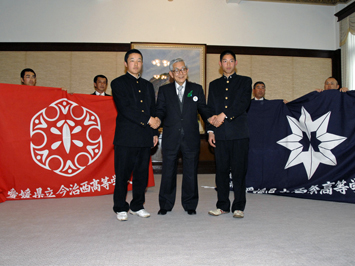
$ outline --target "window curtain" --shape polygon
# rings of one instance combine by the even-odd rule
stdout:
[[[354,13],[340,21],[340,44],[341,48],[342,66],[342,83],[343,87],[347,87],[350,91],[355,89],[355,13]]]

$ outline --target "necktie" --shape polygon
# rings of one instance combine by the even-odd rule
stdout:
[[[178,89],[178,96],[181,103],[183,98],[183,93],[182,92],[183,86],[179,86]]]

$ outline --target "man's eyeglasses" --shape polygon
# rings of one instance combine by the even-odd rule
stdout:
[[[187,69],[188,68],[184,67],[180,69],[177,68],[171,71],[174,72],[175,74],[179,74],[179,72],[186,73]]]

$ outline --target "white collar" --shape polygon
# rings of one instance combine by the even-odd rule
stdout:
[[[175,80],[175,87],[177,90],[179,86],[182,86],[183,88],[184,89],[186,85],[186,81],[181,85],[179,85]]]
[[[100,93],[97,91],[95,91],[95,94],[98,96],[105,96],[105,92],[101,93]]]

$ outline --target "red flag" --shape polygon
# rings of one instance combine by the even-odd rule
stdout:
[[[115,182],[113,141],[117,112],[112,97],[106,97],[78,94],[69,94],[59,88],[37,87],[20,85],[0,84],[0,91],[2,96],[0,100],[0,111],[1,115],[0,126],[0,203],[7,200],[57,198],[102,195],[113,193]],[[150,164],[148,186],[154,186],[154,177],[151,161]],[[127,189],[132,190],[131,183]]]

